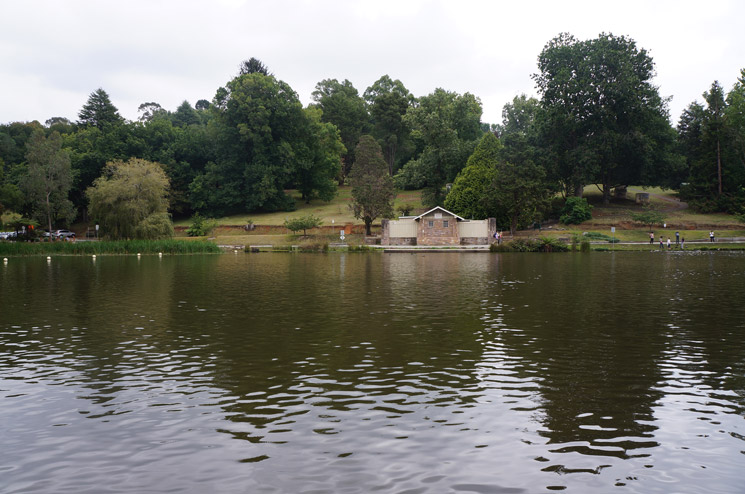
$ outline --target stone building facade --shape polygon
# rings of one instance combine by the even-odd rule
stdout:
[[[476,245],[490,243],[496,230],[496,222],[494,218],[486,220],[467,220],[441,207],[436,207],[418,216],[401,217],[397,220],[382,220],[381,245],[407,245],[440,246]]]

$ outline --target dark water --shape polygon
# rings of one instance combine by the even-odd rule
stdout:
[[[40,258],[13,258],[0,268],[0,493],[124,493],[529,493],[556,490],[577,493],[745,493],[745,257],[741,254],[616,253],[531,255],[429,253],[425,254],[273,254],[158,257]]]

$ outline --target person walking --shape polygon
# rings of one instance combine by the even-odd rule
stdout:
[[[715,235],[713,231],[710,231],[709,238],[710,236],[710,242],[715,242]]]
[[[680,241],[680,235],[678,231],[675,232],[676,242],[676,246],[679,245]]]
[[[654,242],[654,232],[650,232],[650,244],[653,244]]]
[[[660,250],[662,250],[664,248],[663,243],[663,238],[664,237],[660,236],[659,243]]]
[[[667,249],[670,250],[671,248],[671,240],[669,236],[667,239]]]
[[[685,238],[682,238],[681,243],[681,250],[685,249],[684,248]]]

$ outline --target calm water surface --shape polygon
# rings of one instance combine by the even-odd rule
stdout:
[[[424,254],[277,254],[153,257],[83,257],[13,258],[0,267],[0,492],[89,493],[523,493],[559,490],[575,493],[745,493],[745,255],[732,253],[614,253],[535,255],[430,253]]]

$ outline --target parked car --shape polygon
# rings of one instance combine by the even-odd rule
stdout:
[[[6,240],[11,238],[16,237],[16,232],[0,232],[0,240]]]
[[[75,233],[69,230],[57,230],[53,232],[54,238],[61,239],[74,239],[76,235],[75,234]]]

